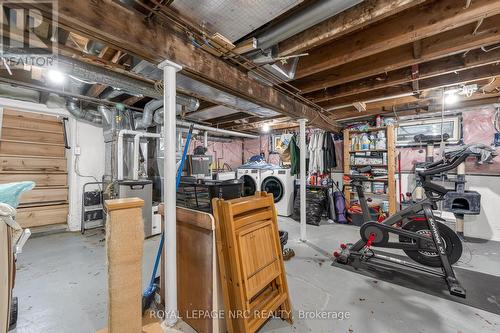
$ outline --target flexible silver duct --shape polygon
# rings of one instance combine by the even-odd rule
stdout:
[[[152,100],[145,105],[143,113],[141,119],[137,120],[136,127],[138,129],[145,129],[149,127],[153,124],[153,116],[156,124],[162,124],[163,120],[163,100]],[[176,114],[179,115],[184,111],[188,112],[192,112],[197,110],[200,104],[198,99],[190,96],[181,95],[177,94],[176,99]]]
[[[81,108],[78,100],[72,98],[67,100],[66,107],[69,113],[76,118],[90,123],[96,126],[103,127],[103,116],[101,112],[105,112],[104,107],[101,107],[100,110],[93,109],[87,108]]]
[[[257,45],[260,49],[264,50],[274,45],[327,19],[363,1],[361,0],[325,0],[321,1],[317,1],[303,10],[291,16],[273,28],[265,32],[257,37]]]
[[[146,104],[141,118],[136,122],[136,129],[145,129],[151,126],[154,112],[163,106],[163,100],[152,100]]]
[[[107,106],[102,105],[98,105],[97,108],[97,110],[100,114],[107,124],[111,125],[112,123],[112,113]]]

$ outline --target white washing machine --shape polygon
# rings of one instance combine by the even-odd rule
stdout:
[[[288,216],[292,215],[293,211],[294,188],[295,176],[291,174],[291,169],[262,170],[261,175],[261,190],[273,194],[275,205],[278,215],[283,216]]]
[[[261,169],[250,169],[238,168],[237,171],[237,179],[242,179],[244,182],[244,196],[250,196],[254,194],[261,189]]]

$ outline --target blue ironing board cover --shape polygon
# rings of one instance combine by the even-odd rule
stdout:
[[[0,184],[0,202],[8,204],[16,209],[19,204],[19,199],[22,193],[29,190],[33,189],[35,187],[35,183],[32,181],[24,181],[20,182],[17,182],[4,184]]]

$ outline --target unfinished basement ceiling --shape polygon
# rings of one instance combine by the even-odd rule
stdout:
[[[210,31],[219,32],[233,42],[237,40],[303,2],[303,0],[283,0],[261,1],[237,0],[177,0],[172,3],[171,7],[201,26],[205,25]]]
[[[240,112],[238,111],[221,105],[217,105],[217,106],[207,108],[197,112],[194,116],[198,121],[202,121],[211,119],[219,117],[226,116],[232,114]]]

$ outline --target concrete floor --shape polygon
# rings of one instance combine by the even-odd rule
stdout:
[[[359,238],[356,227],[341,225],[323,225],[319,227],[308,226],[308,245],[298,241],[299,225],[291,219],[280,218],[280,228],[289,232],[289,246],[295,250],[296,256],[285,264],[292,303],[295,313],[295,321],[292,326],[278,319],[271,319],[260,332],[383,332],[500,332],[500,316],[492,313],[394,284],[385,282],[331,266],[329,257],[325,256],[324,252],[330,253],[339,243]],[[56,333],[61,332],[84,333],[94,332],[106,325],[105,251],[102,232],[91,231],[83,237],[78,233],[57,234],[30,239],[19,258],[15,292],[20,304],[18,326],[14,332]],[[458,265],[464,268],[489,274],[500,276],[500,244],[493,242],[467,243],[467,249]],[[143,284],[147,283],[158,241],[156,237],[145,242]],[[313,311],[323,311],[330,319],[312,319]],[[349,319],[332,319],[334,312],[348,314]],[[308,313],[310,318],[304,318],[304,313]],[[500,303],[494,300],[499,307]]]

